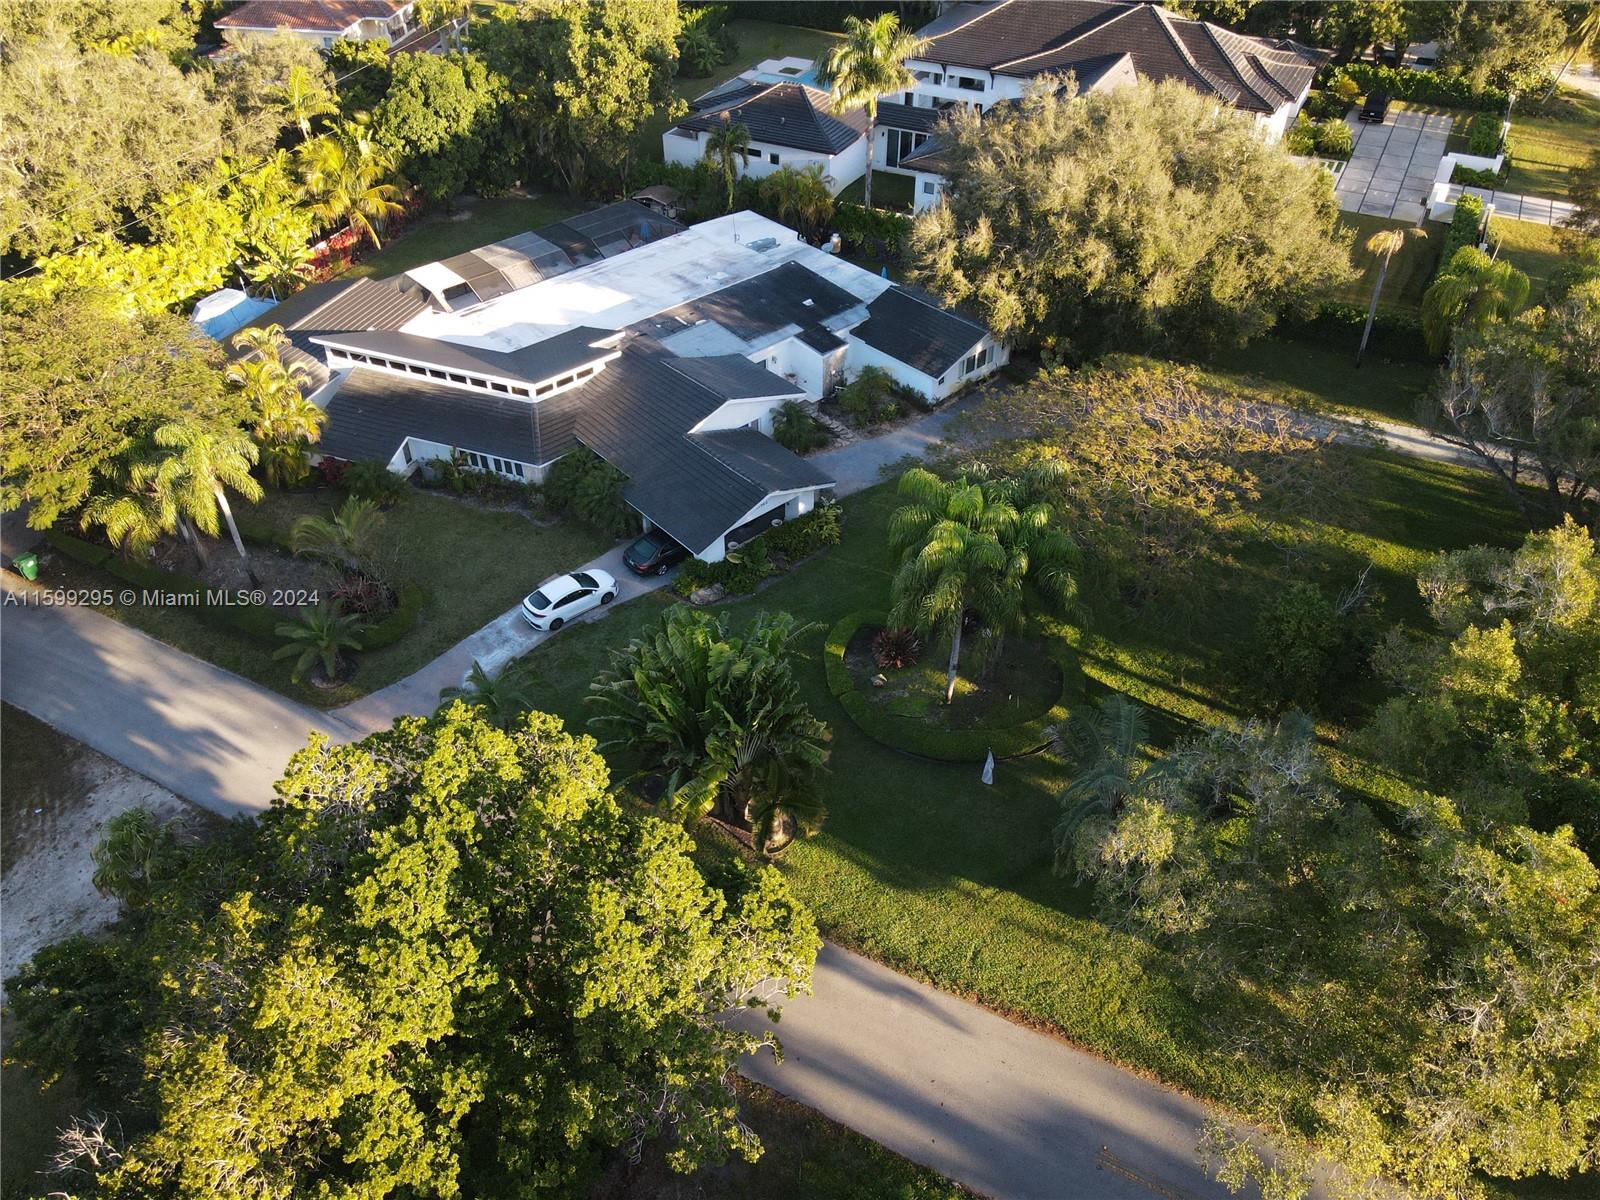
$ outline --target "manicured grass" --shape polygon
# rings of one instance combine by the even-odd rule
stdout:
[[[844,612],[885,604],[888,582],[884,529],[897,497],[886,484],[846,500],[842,544],[753,597],[720,609],[736,627],[760,611],[787,610],[819,627],[801,642],[800,683],[809,703],[832,727],[827,826],[818,838],[794,845],[781,859],[783,869],[830,936],[905,972],[1055,1030],[1098,1052],[1218,1100],[1239,1104],[1297,1092],[1296,1083],[1225,1055],[1173,967],[1157,948],[1095,919],[1090,891],[1052,873],[1052,833],[1067,767],[1053,751],[999,763],[993,787],[981,785],[977,765],[936,763],[892,752],[862,736],[828,694],[819,657],[825,629]],[[1193,728],[1250,716],[1244,655],[1259,599],[1292,575],[1309,577],[1332,589],[1349,584],[1367,564],[1389,622],[1419,625],[1423,618],[1413,574],[1436,550],[1478,542],[1513,543],[1522,531],[1490,478],[1471,471],[1335,446],[1354,463],[1344,524],[1324,516],[1251,531],[1231,564],[1198,569],[1190,596],[1170,610],[1129,611],[1114,600],[1098,601],[1081,626],[1044,622],[1043,629],[1076,647],[1094,690],[1124,690],[1150,709],[1162,742]],[[583,698],[611,648],[658,619],[669,599],[656,596],[630,603],[606,622],[570,630],[526,660],[541,681],[538,704],[577,724],[587,718]],[[621,776],[629,769],[624,750],[610,752]],[[1341,728],[1325,724],[1324,735],[1337,740]],[[1295,566],[1286,566],[1285,545],[1295,550]],[[1345,773],[1360,784],[1359,763]]]
[[[349,684],[327,691],[291,681],[289,663],[273,660],[274,644],[208,624],[182,608],[141,607],[107,610],[112,616],[185,651],[304,702],[326,707],[342,704],[401,679],[513,606],[541,580],[592,559],[609,544],[607,539],[567,520],[540,525],[518,512],[488,511],[442,496],[416,490],[387,516],[389,533],[398,546],[398,572],[424,586],[429,596],[413,629],[392,646],[358,656],[359,669]],[[328,515],[342,494],[321,488],[314,492],[272,493],[250,512],[251,519],[286,531],[301,514]],[[74,571],[103,587],[109,578],[53,556],[51,570]]]
[[[1498,246],[1497,254],[1528,275],[1530,282],[1530,303],[1537,304],[1542,296],[1553,273],[1566,259],[1557,229],[1534,222],[1495,217],[1491,219],[1489,232],[1491,247]]]
[[[915,181],[913,177],[884,171],[873,171],[873,199],[875,208],[911,212],[913,207]],[[839,195],[838,200],[859,204],[864,200],[864,179],[860,179],[843,189]]]
[[[618,1162],[589,1194],[589,1200],[765,1200],[959,1200],[974,1194],[815,1112],[757,1084],[742,1081],[739,1085],[741,1117],[763,1141],[764,1151],[757,1163],[735,1162],[688,1176],[672,1174],[655,1148],[647,1147],[637,1167]]]
[[[1353,331],[1348,347],[1327,343],[1278,338],[1258,339],[1241,350],[1220,353],[1207,367],[1215,369],[1218,379],[1264,400],[1310,411],[1415,423],[1417,399],[1425,393],[1435,374],[1435,368],[1426,364],[1385,361],[1370,354],[1359,369],[1353,364],[1360,331]]]
[[[687,103],[721,83],[768,59],[795,56],[819,60],[839,37],[836,33],[760,20],[737,18],[726,23],[738,44],[730,59],[710,75],[698,77],[679,76],[671,85],[673,94]],[[663,162],[661,135],[675,122],[664,116],[656,116],[641,127],[636,141],[639,161]],[[774,6],[774,12],[781,11],[781,6]]]
[[[575,197],[554,194],[531,197],[478,198],[468,208],[454,214],[439,214],[428,218],[414,229],[398,237],[345,272],[344,277],[386,277],[564,219],[590,206]]]
[[[1510,168],[1503,190],[1563,199],[1569,198],[1568,177],[1572,169],[1583,165],[1600,146],[1600,96],[1566,87],[1543,106],[1531,103],[1513,108],[1510,135]]]
[[[1422,235],[1408,237],[1402,248],[1395,253],[1389,265],[1379,303],[1381,308],[1419,310],[1423,294],[1437,266],[1447,228],[1443,223],[1423,222]],[[1370,302],[1381,266],[1381,257],[1365,249],[1368,239],[1382,230],[1415,228],[1412,223],[1364,214],[1340,212],[1338,224],[1353,236],[1351,262],[1359,275],[1333,292],[1332,299],[1365,307]]]

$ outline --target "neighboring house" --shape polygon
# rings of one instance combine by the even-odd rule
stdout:
[[[1153,3],[1110,3],[1103,0],[1000,0],[954,5],[918,32],[930,42],[921,57],[906,61],[916,80],[914,88],[879,102],[879,134],[873,156],[876,168],[914,175],[916,208],[925,208],[938,198],[943,182],[933,119],[959,105],[987,113],[995,104],[1020,98],[1031,81],[1042,75],[1073,73],[1082,93],[1105,90],[1139,78],[1155,81],[1176,79],[1254,115],[1264,135],[1277,138],[1285,132],[1303,105],[1315,74],[1330,55],[1288,40],[1241,35],[1207,22],[1183,18]]]
[[[363,41],[381,38],[388,40],[391,52],[431,50],[439,47],[443,31],[420,28],[415,18],[413,0],[249,0],[216,19],[215,26],[229,42],[286,31],[326,49],[339,39]]]
[[[801,58],[769,60],[692,101],[690,114],[663,134],[662,143],[665,162],[691,166],[705,157],[711,133],[730,124],[745,126],[750,142],[741,174],[760,178],[788,165],[803,170],[817,166],[833,195],[866,173],[865,114],[859,109],[836,112],[830,94],[818,85],[812,61]]]
[[[541,483],[552,462],[583,444],[627,475],[624,496],[647,524],[661,529],[710,562],[758,530],[809,511],[833,481],[771,439],[773,413],[787,401],[813,402],[865,366],[878,365],[933,404],[999,368],[1008,355],[980,323],[803,242],[793,230],[743,211],[687,228],[632,202],[622,202],[388,279],[329,283],[308,289],[261,318],[283,324],[292,343],[284,358],[312,368],[313,398],[329,415],[317,450],[329,458],[376,460],[405,475],[431,459],[450,458],[510,478]]]

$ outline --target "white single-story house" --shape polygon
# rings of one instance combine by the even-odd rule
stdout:
[[[559,457],[584,445],[627,475],[624,497],[648,526],[659,527],[705,561],[716,561],[754,530],[808,512],[834,481],[771,439],[774,412],[787,402],[813,403],[866,366],[878,366],[932,405],[1002,366],[1008,351],[975,319],[803,242],[794,231],[753,213],[740,212],[687,228],[643,206],[624,201],[384,280],[338,281],[309,288],[260,318],[283,325],[292,343],[283,353],[311,373],[312,399],[328,413],[317,451],[330,458],[379,461],[402,475],[443,457],[508,478],[538,483]]]
[[[712,133],[729,125],[743,125],[750,139],[741,174],[758,179],[789,165],[801,171],[816,167],[834,195],[864,174],[866,161],[865,114],[861,109],[836,111],[829,93],[818,87],[811,59],[790,58],[767,61],[692,101],[690,114],[662,134],[663,158],[669,163],[691,166],[705,157]]]
[[[1137,79],[1176,79],[1254,115],[1264,137],[1283,136],[1304,104],[1316,72],[1330,55],[1285,39],[1244,36],[1208,22],[1182,17],[1156,4],[1081,0],[995,0],[953,5],[917,32],[930,41],[920,57],[905,61],[916,80],[914,88],[881,99],[873,160],[878,169],[913,175],[915,204],[919,211],[937,201],[943,186],[935,124],[938,116],[957,106],[988,112],[995,104],[1019,99],[1032,81],[1043,75],[1074,75],[1081,94],[1107,90]]]
[[[287,32],[325,49],[340,39],[363,41],[382,38],[388,41],[391,52],[431,50],[438,48],[445,31],[423,28],[414,17],[414,0],[250,0],[217,18],[214,25],[227,42],[236,44],[245,39]]]

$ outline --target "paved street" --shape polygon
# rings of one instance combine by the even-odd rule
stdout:
[[[1336,199],[1343,210],[1407,221],[1421,221],[1426,214],[1429,194],[1452,125],[1451,117],[1391,109],[1381,125],[1363,123],[1347,117],[1356,138],[1352,155],[1336,183]]]

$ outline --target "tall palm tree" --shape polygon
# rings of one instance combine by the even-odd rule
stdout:
[[[821,164],[812,164],[803,170],[790,166],[785,166],[762,179],[757,187],[762,200],[775,220],[813,234],[825,225],[834,210],[834,201],[823,178]]]
[[[1070,860],[1076,833],[1085,820],[1096,815],[1113,816],[1125,801],[1155,779],[1156,768],[1148,767],[1140,755],[1149,738],[1145,710],[1117,692],[1101,700],[1094,712],[1079,712],[1057,736],[1058,746],[1077,769],[1062,795],[1063,813],[1055,829],[1055,870],[1061,873]]]
[[[899,480],[898,493],[909,502],[890,515],[890,546],[899,563],[891,584],[891,623],[930,636],[949,636],[946,703],[953,701],[967,613],[974,613],[981,625],[983,642],[994,650],[1006,631],[1020,622],[1026,605],[1025,584],[1033,586],[1051,604],[1062,608],[1074,599],[1076,549],[1071,539],[1054,525],[1054,510],[1043,497],[1044,474],[989,484],[962,478],[948,484],[924,468],[911,468]]]
[[[346,570],[358,570],[373,557],[386,518],[375,503],[350,495],[330,519],[307,515],[298,519],[291,528],[291,546],[294,553],[316,558]]]
[[[283,364],[280,349],[289,342],[280,325],[241,330],[232,340],[235,348],[250,352],[229,365],[225,378],[247,396],[253,412],[252,433],[262,451],[265,471],[269,482],[282,486],[299,482],[306,474],[305,446],[319,438],[325,414],[302,393],[310,378],[301,363]]]
[[[359,231],[381,247],[378,228],[389,217],[401,211],[399,187],[388,181],[395,173],[397,167],[392,156],[372,138],[369,120],[362,116],[342,123],[325,133],[301,144],[296,153],[315,215],[328,227],[344,222],[352,232]]]
[[[317,117],[335,114],[339,111],[332,95],[304,64],[295,64],[290,70],[283,85],[268,106],[297,126],[303,140],[311,138],[311,122]]]
[[[344,613],[337,603],[324,599],[314,608],[302,609],[298,621],[279,623],[275,632],[287,642],[274,653],[274,659],[296,658],[291,677],[298,683],[312,666],[321,663],[325,679],[336,680],[343,658],[343,650],[361,650],[360,622],[355,616]]]
[[[248,436],[238,429],[215,429],[195,423],[179,421],[160,426],[151,438],[161,453],[151,467],[155,493],[173,506],[174,521],[187,520],[207,536],[218,536],[220,511],[241,559],[248,558],[227,498],[227,489],[231,489],[252,503],[260,501],[264,491],[250,473],[260,454]]]
[[[740,170],[745,163],[750,144],[749,131],[745,125],[732,123],[725,113],[722,127],[709,134],[706,152],[718,166],[725,184],[727,210],[732,211],[735,201],[735,189]]]
[[[443,689],[440,694],[442,706],[458,700],[481,711],[490,722],[505,730],[521,714],[533,708],[535,702],[530,679],[513,665],[493,676],[475,659],[463,686]]]
[[[831,49],[824,61],[822,77],[838,106],[844,109],[863,108],[867,115],[867,169],[864,180],[864,206],[872,208],[872,164],[878,103],[882,95],[912,88],[916,80],[904,64],[905,59],[921,55],[929,41],[901,28],[897,15],[885,13],[867,20],[852,16],[845,17],[845,37]]]
[[[1365,244],[1366,251],[1380,257],[1380,268],[1355,361],[1355,366],[1359,367],[1369,340],[1386,274],[1394,254],[1401,249],[1409,238],[1426,235],[1419,225],[1415,227],[1381,230],[1368,238]]]
[[[1424,295],[1422,309],[1424,335],[1430,352],[1442,355],[1457,326],[1476,328],[1511,317],[1523,308],[1529,296],[1530,284],[1527,276],[1508,262],[1498,261],[1475,247],[1469,246],[1458,250]]]

